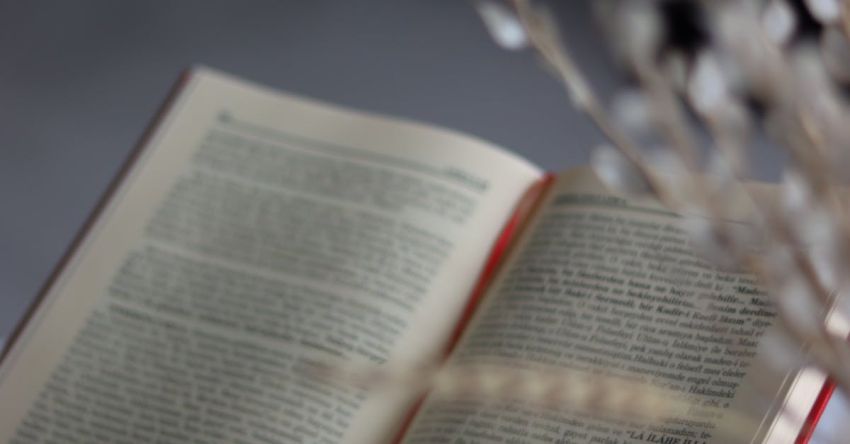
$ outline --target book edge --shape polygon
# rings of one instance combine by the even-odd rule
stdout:
[[[45,281],[38,290],[33,298],[0,349],[0,370],[5,363],[31,321],[42,306],[47,296],[93,228],[140,157],[148,146],[154,135],[172,109],[176,101],[198,69],[205,69],[193,66],[182,71],[159,106],[151,121],[144,130],[136,143],[127,155],[105,190],[100,196],[94,206],[58,260],[53,266]]]
[[[542,175],[546,172],[535,163],[505,146],[473,133],[425,120],[361,108],[348,104],[337,103],[323,98],[315,98],[305,94],[261,83],[252,78],[234,75],[206,65],[197,65],[192,68],[198,76],[239,85],[244,88],[253,90],[263,95],[268,95],[284,100],[296,102],[300,105],[317,108],[327,108],[337,112],[352,113],[373,121],[382,121],[391,123],[409,130],[430,132],[457,139],[487,148],[494,154],[521,164],[525,167]]]
[[[823,385],[808,415],[805,420],[801,429],[795,441],[795,444],[809,444],[810,441],[836,387],[835,383],[828,378]]]

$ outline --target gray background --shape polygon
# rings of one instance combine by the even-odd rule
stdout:
[[[351,107],[411,118],[460,130],[494,141],[553,171],[587,162],[589,150],[601,140],[587,120],[570,109],[564,92],[529,53],[509,53],[494,46],[468,2],[457,0],[296,0],[156,0],[134,1],[102,0],[0,0],[0,337],[7,336],[117,170],[181,70],[193,64],[204,64],[277,88]],[[559,3],[561,22],[574,51],[594,83],[607,93],[619,82],[610,66],[599,54],[604,53],[584,2],[572,1]],[[756,154],[758,175],[775,177],[778,161],[775,156]]]

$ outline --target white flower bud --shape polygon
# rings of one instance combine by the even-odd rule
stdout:
[[[569,378],[564,378],[564,382],[562,388],[564,392],[563,396],[571,403],[576,406],[585,407],[592,401],[592,381],[588,381],[586,377],[577,377],[571,374]]]
[[[821,284],[830,290],[834,290],[838,287],[847,264],[846,255],[843,249],[844,242],[842,236],[842,231],[835,221],[835,215],[827,209],[817,205],[812,188],[802,175],[793,170],[789,170],[784,173],[781,190],[781,202],[786,220],[796,236],[804,245],[807,249],[806,254],[814,267]]]
[[[799,276],[786,277],[777,291],[777,301],[779,310],[781,310],[792,327],[806,335],[818,335],[823,325],[825,310],[818,301],[818,297],[809,283]]]
[[[797,23],[797,17],[793,10],[788,4],[786,0],[771,0],[762,14],[762,26],[767,37],[773,42],[779,45],[784,45],[790,40],[794,33]]]
[[[793,218],[800,217],[811,209],[814,199],[811,186],[799,172],[793,169],[789,169],[783,172],[780,191],[782,205],[788,217]]]
[[[707,51],[703,51],[698,56],[688,81],[687,92],[689,100],[696,110],[704,114],[713,114],[729,99],[729,89],[719,62],[715,56]]]
[[[461,372],[454,368],[448,367],[437,372],[434,377],[433,386],[433,392],[438,395],[447,398],[457,397],[462,391],[463,382],[461,379]]]
[[[644,177],[634,164],[621,153],[617,150],[607,145],[598,147],[592,152],[591,159],[591,164],[595,172],[602,182],[610,188],[625,194],[642,194],[647,192],[650,188]]]
[[[623,128],[639,137],[648,136],[653,130],[653,123],[651,106],[645,94],[641,91],[637,89],[627,89],[617,94],[614,98],[612,105],[612,116]]]
[[[837,241],[813,246],[807,253],[810,261],[821,284],[829,291],[834,291],[838,289],[842,278],[842,274],[847,270],[842,266],[847,265],[842,258],[840,247],[840,243]]]
[[[722,6],[718,7],[715,24],[716,34],[721,47],[729,52],[735,61],[737,79],[755,94],[759,96],[781,92],[784,85],[777,84],[785,67],[783,57],[777,46],[769,40],[764,33],[753,32],[757,27],[762,27],[760,15],[756,8],[756,2],[725,2]]]
[[[480,394],[485,397],[499,397],[504,381],[503,375],[501,370],[494,367],[486,368],[476,374],[477,376]]]
[[[527,399],[539,402],[544,399],[547,394],[548,385],[546,379],[534,374],[531,372],[527,372],[527,374],[523,375],[523,382],[521,385],[521,390],[517,395],[522,399]]]
[[[823,24],[837,23],[841,18],[841,0],[805,0],[805,3],[812,16]]]
[[[528,38],[522,24],[516,14],[505,5],[499,2],[488,0],[480,0],[475,2],[476,8],[493,40],[501,47],[508,50],[517,50],[525,48],[528,43]]]
[[[631,1],[621,5],[620,18],[620,28],[623,34],[621,42],[625,55],[630,62],[634,64],[641,61],[650,60],[661,43],[663,32],[662,23],[656,3],[652,1]]]

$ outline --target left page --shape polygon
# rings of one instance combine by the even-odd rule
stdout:
[[[304,356],[326,356],[372,362],[429,360],[442,352],[492,245],[521,195],[542,175],[534,166],[486,143],[443,130],[341,110],[250,85],[204,68],[193,72],[99,214],[46,291],[39,306],[0,363],[0,442],[380,442],[392,435],[410,403],[408,394],[374,395],[348,387],[335,387],[298,377]]]

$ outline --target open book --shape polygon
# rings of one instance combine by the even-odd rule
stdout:
[[[740,443],[793,442],[825,401],[824,376],[798,372],[766,379],[759,369],[758,339],[775,321],[771,303],[749,275],[716,271],[693,254],[672,213],[653,203],[628,200],[607,192],[587,169],[548,174],[511,153],[474,138],[423,125],[349,111],[276,92],[203,68],[185,74],[150,130],[4,350],[0,364],[0,442],[345,442],[702,443],[718,443],[724,417],[746,411],[756,419],[735,434]],[[518,405],[478,404],[398,390],[373,391],[303,377],[304,359],[319,355],[347,362],[439,362],[451,346],[448,362],[499,362],[555,366],[570,372],[618,375],[667,389],[721,412],[720,416],[692,418],[688,412],[661,424],[603,420],[567,411],[543,412]]]

